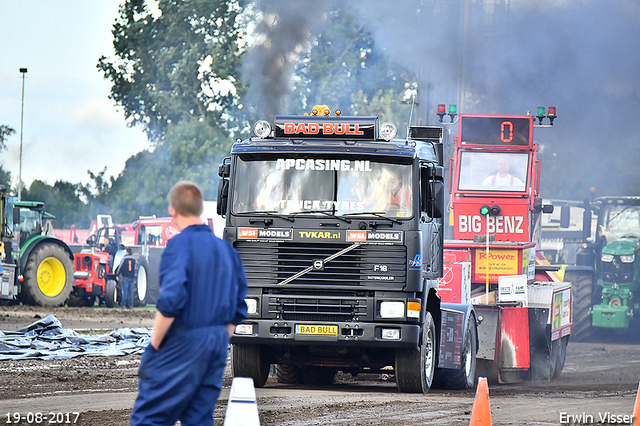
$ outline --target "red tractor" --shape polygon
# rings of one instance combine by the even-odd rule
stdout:
[[[89,236],[86,241],[90,248],[75,254],[74,259],[75,268],[74,279],[74,289],[68,303],[77,306],[93,306],[97,298],[100,305],[111,307],[115,306],[120,297],[120,284],[115,272],[125,253],[120,229],[116,227],[103,227],[98,230],[96,234]],[[147,290],[147,263],[145,257],[139,256],[136,260],[136,275],[134,285],[134,306],[146,306]]]

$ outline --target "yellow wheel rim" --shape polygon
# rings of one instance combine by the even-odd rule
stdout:
[[[49,257],[42,261],[38,267],[37,274],[37,280],[39,288],[45,296],[54,297],[61,293],[65,286],[66,282],[66,274],[63,264],[57,258]]]

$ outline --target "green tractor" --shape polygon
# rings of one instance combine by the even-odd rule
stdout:
[[[55,218],[43,211],[44,203],[32,201],[18,201],[16,197],[7,196],[5,187],[0,184],[0,275],[2,279],[0,290],[0,301],[4,303],[15,303],[19,301],[25,304],[43,306],[63,306],[72,290],[74,268],[72,251],[64,242],[43,232],[43,220]]]
[[[618,197],[609,196],[596,198],[592,203],[585,201],[584,229],[590,229],[591,210],[597,215],[597,224],[594,237],[587,239],[576,255],[576,266],[567,267],[565,271],[565,281],[571,281],[573,290],[573,324],[572,337],[578,340],[587,340],[596,330],[609,329],[629,329],[632,322],[640,315],[640,197]]]

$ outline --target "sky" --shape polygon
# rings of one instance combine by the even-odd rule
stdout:
[[[22,179],[27,188],[35,178],[52,185],[59,180],[75,183],[90,183],[89,170],[96,174],[106,168],[106,176],[118,176],[129,157],[149,147],[149,143],[141,127],[128,128],[123,113],[108,96],[111,86],[96,67],[100,55],[113,56],[111,27],[118,15],[119,0],[84,1],[80,0],[0,0],[0,124],[7,125],[16,131],[6,142],[8,148],[0,153],[0,163],[4,169],[10,171],[16,185],[19,172],[20,123],[22,78],[19,68],[28,68],[24,82]]]

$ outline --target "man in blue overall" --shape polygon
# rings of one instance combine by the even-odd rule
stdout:
[[[235,249],[227,242],[216,237],[200,218],[203,208],[203,193],[195,183],[183,181],[176,184],[168,193],[169,211],[181,233],[169,240],[163,252],[160,269],[160,297],[157,303],[157,312],[150,344],[144,352],[139,369],[139,394],[134,406],[131,421],[132,426],[174,425],[178,419],[183,426],[213,424],[213,411],[222,386],[222,378],[227,358],[229,339],[238,323],[247,317],[245,298],[247,286],[243,265]]]
[[[136,261],[132,254],[132,249],[128,247],[126,250],[126,254],[116,269],[115,273],[121,277],[120,284],[121,282],[121,294],[120,303],[121,307],[133,308],[134,303],[134,281],[136,270]]]

